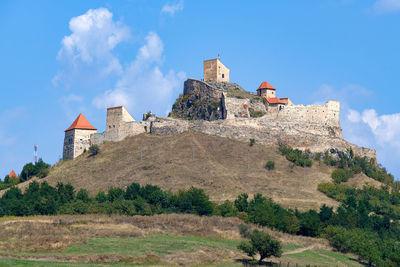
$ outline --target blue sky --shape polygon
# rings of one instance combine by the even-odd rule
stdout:
[[[62,154],[64,131],[81,111],[101,132],[105,126],[105,106],[124,104],[135,118],[140,120],[142,113],[150,110],[164,117],[183,88],[183,82],[187,77],[202,79],[202,60],[220,56],[223,63],[231,69],[231,80],[253,92],[264,79],[278,89],[277,94],[282,97],[288,96],[297,104],[322,103],[328,99],[340,100],[342,104],[341,121],[344,137],[351,142],[376,149],[379,162],[398,178],[400,177],[400,89],[399,63],[400,59],[400,0],[320,0],[298,1],[198,1],[191,0],[163,1],[137,0],[136,1],[0,1],[0,8],[0,176],[6,175],[14,168],[19,174],[24,164],[33,160],[33,144],[39,144],[39,154],[46,162],[55,163]]]

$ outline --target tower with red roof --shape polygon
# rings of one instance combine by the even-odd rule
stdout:
[[[89,149],[90,145],[90,136],[98,131],[94,126],[93,127],[90,123],[83,115],[84,114],[79,114],[73,123],[65,130],[65,134],[63,150],[63,159],[73,159],[83,153],[85,149]]]
[[[268,98],[272,98],[276,97],[276,92],[275,94],[276,89],[269,83],[265,81],[264,82],[263,81],[259,87],[258,87],[257,91],[257,95],[260,96],[266,97]]]
[[[285,106],[289,104],[293,104],[289,98],[288,97],[280,98],[276,96],[276,88],[274,87],[269,83],[265,81],[260,84],[257,90],[257,95],[262,97],[265,99],[268,111],[278,111],[282,109]]]

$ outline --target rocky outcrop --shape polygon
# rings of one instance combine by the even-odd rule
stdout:
[[[223,113],[222,96],[223,90],[219,90],[204,82],[198,80],[192,79],[188,79],[184,84],[184,93],[181,95],[179,97],[173,105],[172,110],[169,116],[175,118],[185,119],[190,120],[206,120],[210,121],[223,119]]]

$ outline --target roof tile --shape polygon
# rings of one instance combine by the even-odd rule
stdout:
[[[268,102],[270,104],[286,104],[286,102],[283,102],[280,98],[276,97],[271,98],[265,97],[265,98]]]
[[[262,83],[257,90],[264,89],[269,89],[276,90],[276,88],[275,88],[270,84],[267,82],[266,81],[262,82]]]
[[[65,130],[65,132],[75,129],[82,129],[93,130],[97,130],[97,128],[93,127],[85,117],[84,117],[81,112],[79,115],[71,125],[68,129]]]
[[[11,178],[12,177],[18,177],[14,170],[12,170],[8,176]]]

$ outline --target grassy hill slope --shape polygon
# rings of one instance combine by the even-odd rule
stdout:
[[[100,154],[94,158],[84,154],[74,160],[58,162],[51,170],[49,176],[41,180],[53,185],[60,181],[64,183],[71,183],[76,189],[87,188],[91,194],[95,194],[101,189],[105,191],[112,187],[124,187],[134,182],[157,185],[164,189],[176,190],[192,186],[203,188],[213,201],[220,202],[226,199],[234,200],[238,194],[246,192],[251,195],[255,193],[261,193],[286,207],[303,209],[318,208],[324,203],[331,206],[336,206],[336,202],[317,190],[317,185],[322,182],[329,182],[332,168],[315,161],[312,168],[295,167],[282,156],[278,152],[276,147],[268,147],[256,143],[253,147],[249,143],[198,133],[188,132],[179,135],[163,136],[144,134],[127,138],[120,142],[103,144],[100,148]],[[275,170],[269,171],[264,167],[268,160],[275,161]],[[29,181],[18,185],[23,189],[28,185]]]
[[[250,258],[236,248],[242,239],[239,235],[238,225],[243,222],[236,218],[206,217],[199,217],[194,215],[162,214],[164,215],[144,216],[73,215],[43,216],[16,218],[5,217],[0,219],[0,227],[2,231],[0,238],[0,266],[144,266],[243,266]],[[280,259],[273,258],[269,259],[285,266],[304,266],[308,263],[312,266],[360,266],[354,256],[333,252],[327,241],[322,239],[290,235],[264,228],[262,229],[282,243],[284,253]]]

